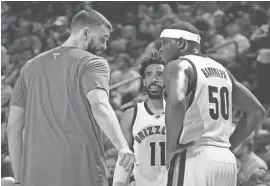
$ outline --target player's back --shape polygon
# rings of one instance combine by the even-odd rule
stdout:
[[[149,111],[146,102],[142,102],[137,104],[137,111],[132,131],[134,138],[134,145],[133,145],[135,156],[139,166],[135,166],[133,172],[135,180],[136,185],[145,186],[165,186],[167,182],[167,172],[165,164],[165,115],[163,114],[155,115]]]
[[[228,148],[230,145],[229,140],[232,130],[232,83],[226,69],[221,65],[210,58],[197,55],[190,55],[182,57],[188,60],[194,67],[194,74],[196,74],[197,78],[196,86],[192,103],[188,109],[186,115],[183,130],[180,139],[180,143],[186,143],[191,141],[195,141],[195,145],[199,146],[202,145],[209,145]]]
[[[94,184],[101,180],[103,176],[96,175],[105,175],[105,167],[102,162],[105,158],[104,155],[100,129],[95,122],[92,115],[91,109],[82,86],[82,76],[85,71],[90,69],[91,63],[97,59],[98,57],[75,47],[58,47],[42,54],[36,57],[27,63],[23,69],[21,75],[24,81],[24,85],[27,96],[25,118],[25,135],[24,140],[25,150],[23,156],[23,178],[22,182],[26,185],[44,185],[45,182],[48,185],[79,185]]]

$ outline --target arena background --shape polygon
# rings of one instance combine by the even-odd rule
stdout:
[[[111,84],[110,100],[119,119],[126,108],[139,101],[145,100],[147,96],[144,92],[138,71],[141,59],[147,54],[158,50],[161,45],[158,40],[161,30],[167,26],[179,20],[187,21],[195,25],[200,31],[202,38],[202,51],[228,68],[235,76],[241,82],[253,92],[269,111],[270,93],[270,38],[269,34],[270,12],[269,2],[64,2],[40,2],[1,2],[1,76],[2,80],[1,91],[1,169],[1,176],[3,185],[13,177],[8,150],[6,129],[10,99],[14,85],[23,66],[27,61],[42,52],[62,44],[69,36],[69,24],[74,14],[79,10],[93,8],[99,11],[112,22],[114,29],[106,52],[102,55],[108,60],[111,70],[110,86]],[[248,186],[263,185],[270,185],[270,173],[268,167],[270,167],[270,120],[269,115],[261,125],[241,146],[235,153],[238,160],[238,185]],[[111,182],[117,156],[117,152],[108,139],[104,137],[108,168],[108,176]],[[243,113],[234,109],[234,123],[236,124]]]

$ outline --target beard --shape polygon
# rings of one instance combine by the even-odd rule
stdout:
[[[92,38],[86,50],[91,53],[95,55],[96,55],[103,50],[97,48],[97,45],[93,39]]]
[[[161,85],[157,84],[150,84],[147,88],[147,93],[150,99],[159,100],[163,98],[163,87]],[[152,93],[150,90],[150,86],[152,86],[153,85],[157,86],[161,89],[158,91],[156,92],[158,93]]]
[[[95,55],[100,51],[95,47],[94,48],[93,44],[91,44],[93,45],[89,44],[87,50],[89,52]]]

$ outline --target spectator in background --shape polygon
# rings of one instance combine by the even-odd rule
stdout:
[[[130,46],[136,39],[137,33],[136,28],[132,25],[127,25],[123,27],[122,26],[121,33],[121,37],[127,40]]]
[[[10,56],[6,48],[6,46],[5,48],[2,44],[1,49],[1,69],[2,75],[1,73],[2,77],[3,77],[5,73],[6,69],[9,64],[10,60]]]
[[[56,46],[60,45],[68,38],[70,33],[69,24],[67,17],[63,16],[59,16],[53,23],[52,29],[49,32],[49,34],[54,42],[55,42]]]
[[[252,134],[248,139],[244,141],[241,145],[237,147],[234,151],[235,156],[240,160],[242,167],[242,172],[244,175],[246,181],[250,179],[253,174],[254,174],[256,169],[264,169],[266,172],[268,168],[266,163],[257,155],[256,155],[253,150],[254,146],[253,136]]]
[[[11,97],[13,88],[12,90],[12,88],[9,84],[5,82],[6,76],[6,70],[9,64],[9,61],[10,57],[8,53],[6,48],[3,46],[1,46],[1,70],[2,74],[1,79],[1,104],[2,112],[7,113],[8,111],[9,104]]]
[[[13,59],[15,61],[23,62],[23,63],[34,56],[40,53],[42,48],[42,44],[40,38],[32,34],[33,28],[33,26],[31,22],[21,17],[18,22],[19,22],[18,26],[15,29],[15,34],[14,32],[15,39],[12,45],[10,45],[9,50],[10,53],[14,54]]]
[[[147,20],[147,21],[151,20],[151,19],[148,14],[148,7],[144,4],[143,3],[138,6],[137,14],[137,18],[140,20]]]
[[[8,107],[9,105],[9,104],[11,97],[13,88],[8,84],[7,84],[2,81],[1,86],[1,108]]]
[[[237,42],[238,46],[238,52],[235,45],[229,45],[227,48],[226,46],[227,56],[228,54],[227,58],[229,58],[231,60],[235,60],[236,58],[236,51],[240,54],[242,54],[250,48],[250,43],[248,39],[240,33],[240,29],[237,22],[235,21],[233,21],[227,25],[226,28],[226,29],[228,36],[226,39],[226,42],[234,41]]]
[[[191,23],[194,21],[194,17],[191,14],[191,6],[186,4],[182,4],[181,2],[177,2],[176,5],[177,11],[177,15],[179,20]]]
[[[121,39],[119,36],[119,38],[115,40],[110,43],[110,51],[111,55],[113,55],[119,53],[123,53],[127,51],[128,44],[128,40],[125,39],[121,37]]]
[[[217,54],[210,54],[209,56],[217,61],[223,65],[230,70],[233,75],[238,79],[239,79],[239,74],[241,74],[243,70],[241,65],[237,63],[239,55],[243,55],[246,51],[248,51],[250,47],[250,43],[248,39],[240,33],[240,29],[236,21],[233,21],[227,25],[226,29],[228,36],[225,40],[225,43],[231,42],[235,42],[237,43],[237,47],[236,48],[235,44],[226,45],[228,46],[221,48],[222,52],[221,52]]]
[[[264,179],[266,175],[266,170],[262,169],[255,169],[253,174],[251,176],[249,180],[243,183],[243,186],[267,186],[263,183],[265,183],[264,180]]]
[[[163,2],[159,5],[159,14],[160,18],[161,18],[168,15],[176,16],[172,10],[171,6],[170,5]]]
[[[224,19],[225,13],[221,10],[219,9],[215,11],[213,15],[213,24],[214,28],[218,31],[220,31],[220,28],[221,30],[224,24]]]
[[[252,42],[254,45],[256,43],[258,50],[259,50],[257,58],[257,75],[258,79],[257,81],[256,96],[257,94],[259,100],[261,101],[268,111],[269,113],[270,107],[270,88],[269,84],[270,74],[270,43],[270,26],[269,28],[270,20],[270,4],[267,11],[268,19],[268,24],[266,24],[262,25],[258,31],[255,31],[253,35],[251,36]]]
[[[202,19],[198,20],[197,20],[194,25],[199,31],[202,38],[201,44],[202,46],[202,50],[204,51],[223,44],[225,43],[225,40],[223,36],[217,33],[217,32],[213,26],[206,20]],[[217,53],[218,51],[217,55],[219,55],[222,50],[218,50]]]
[[[267,13],[268,21],[265,22],[261,25],[256,26],[256,28],[252,34],[250,38],[252,40],[253,40],[267,36],[269,30],[270,16],[270,6],[269,6],[266,12]]]
[[[252,32],[252,27],[253,29],[250,16],[248,13],[249,12],[239,11],[238,16],[239,16],[236,20],[237,23],[239,27],[241,34],[247,38],[249,38]]]
[[[141,41],[137,36],[137,29],[132,25],[125,25],[121,30],[121,37],[127,41],[127,53],[133,58],[138,58],[143,51],[145,46],[148,43],[144,41]]]
[[[270,130],[266,128],[265,127],[266,124],[270,124],[269,120],[270,118],[268,119],[266,119],[262,124],[261,129],[259,129],[254,137],[254,152],[267,163],[268,167],[270,167]]]
[[[121,53],[116,56],[115,62],[119,65],[117,70],[111,74],[111,77],[110,84],[114,84],[130,78],[136,77],[140,77],[139,73],[132,68],[132,62],[129,55],[127,54]],[[135,95],[137,95],[140,89],[141,81],[140,79],[137,80],[132,82],[118,88],[117,91],[118,93],[121,97],[121,104],[124,104],[130,101],[134,98]]]
[[[267,50],[267,48],[259,50],[259,53],[257,57],[257,83],[256,94],[259,100],[266,106],[269,111],[270,107],[270,88],[269,84],[270,74],[270,46]],[[270,39],[268,39],[269,40],[270,42]]]

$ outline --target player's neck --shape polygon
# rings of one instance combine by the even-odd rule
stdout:
[[[70,36],[61,46],[70,47],[76,47],[84,50],[84,46],[81,46],[83,45],[79,43],[75,38]]]
[[[186,53],[185,55],[197,54],[201,54],[201,51],[199,49],[195,48],[194,49]],[[181,57],[181,56],[180,55],[180,57]]]
[[[147,105],[150,110],[155,114],[160,114],[164,113],[164,110],[163,99],[148,99],[147,101]]]

